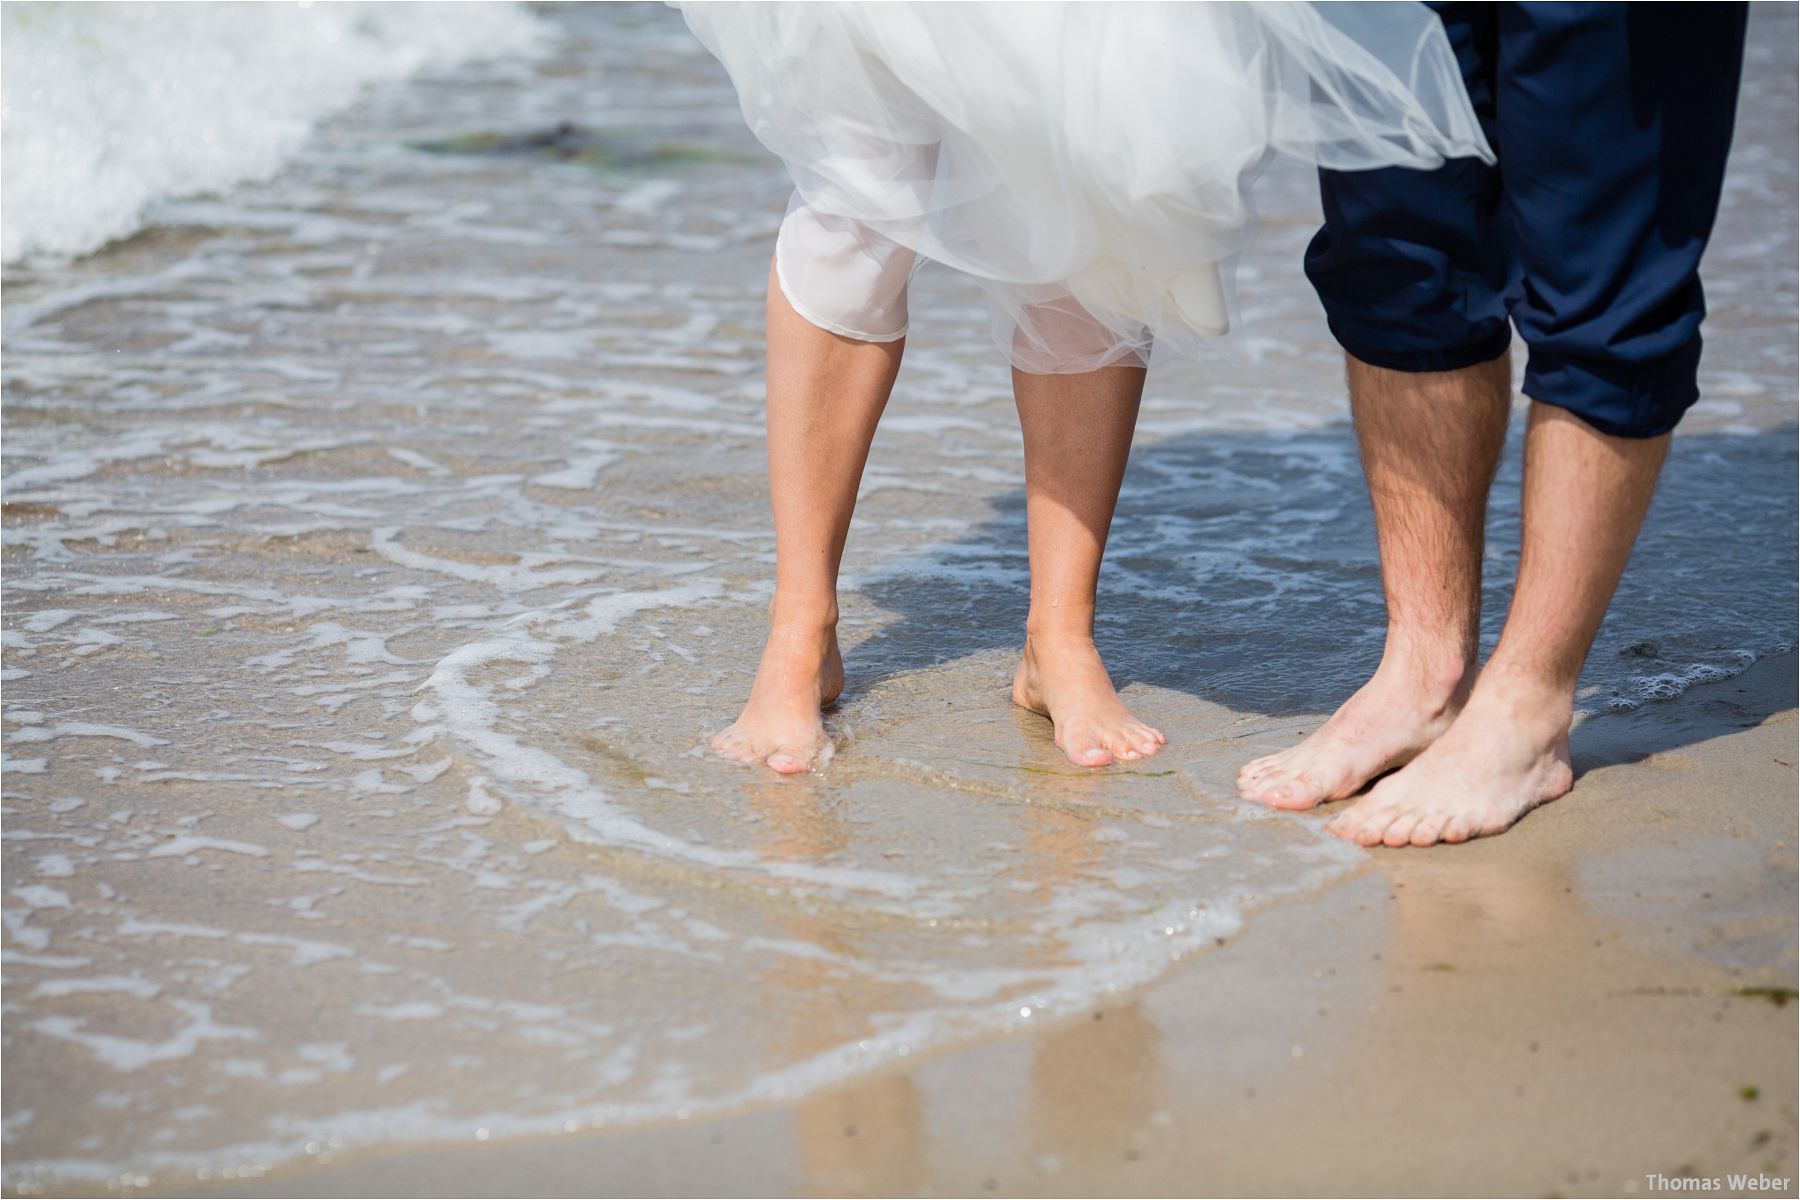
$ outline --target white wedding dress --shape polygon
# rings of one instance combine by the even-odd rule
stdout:
[[[1037,373],[1083,371],[1118,361],[1147,363],[1152,345],[1181,347],[1229,328],[1231,264],[1254,229],[1247,189],[1272,154],[1287,154],[1333,170],[1436,166],[1461,155],[1492,160],[1440,22],[1425,6],[1411,3],[1024,3],[682,3],[687,23],[730,73],[751,131],[787,165],[797,188],[776,244],[777,279],[790,304],[813,324],[861,340],[893,340],[907,333],[907,282],[921,260],[934,260],[978,279],[993,304],[996,338],[1018,368]]]

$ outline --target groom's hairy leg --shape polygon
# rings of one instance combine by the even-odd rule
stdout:
[[[1510,358],[1504,353],[1491,361],[1455,371],[1420,373],[1391,371],[1348,358],[1349,390],[1363,464],[1374,510],[1388,620],[1384,654],[1376,673],[1323,726],[1296,747],[1248,763],[1236,781],[1243,796],[1280,809],[1301,809],[1349,797],[1376,777],[1413,759],[1448,728],[1469,693],[1478,646],[1483,535],[1488,495],[1504,441],[1511,403]]]
[[[1638,439],[1607,436],[1562,409],[1533,402],[1527,441],[1520,560],[1513,601],[1498,645],[1451,728],[1402,771],[1384,780],[1330,824],[1333,832],[1364,845],[1422,846],[1501,833],[1532,808],[1565,794],[1572,785],[1568,738],[1578,677],[1642,524],[1667,450],[1669,435]]]

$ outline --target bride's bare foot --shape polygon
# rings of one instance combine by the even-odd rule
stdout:
[[[1014,703],[1052,719],[1056,744],[1075,766],[1097,767],[1146,757],[1157,752],[1167,741],[1160,731],[1136,719],[1119,698],[1091,637],[1070,635],[1045,636],[1028,635],[1012,693]]]
[[[801,620],[772,614],[770,632],[749,700],[736,722],[712,738],[711,748],[721,756],[748,764],[761,762],[781,774],[800,774],[829,758],[832,745],[822,722],[821,707],[837,699],[845,681],[835,628],[835,619]]]
[[[1374,676],[1321,727],[1295,747],[1251,761],[1238,774],[1239,795],[1278,809],[1305,809],[1353,795],[1378,776],[1412,761],[1450,727],[1467,695],[1474,671],[1464,666],[1459,653],[1437,656],[1397,653],[1385,658]]]

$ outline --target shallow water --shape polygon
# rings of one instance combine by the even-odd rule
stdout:
[[[549,57],[470,66],[377,91],[321,130],[273,183],[155,209],[151,229],[94,257],[5,275],[6,1186],[215,1179],[360,1147],[677,1119],[788,1095],[976,1036],[1070,1015],[1234,931],[1257,905],[1341,879],[1362,861],[1316,826],[1246,810],[1225,786],[1243,757],[1307,728],[1374,664],[1382,621],[1373,541],[1332,348],[1295,264],[1316,215],[1307,177],[1277,170],[1265,183],[1266,229],[1241,278],[1245,335],[1207,361],[1158,365],[1104,580],[1102,644],[1138,710],[1171,732],[1170,749],[1135,769],[1082,774],[1061,766],[1043,724],[1004,703],[1026,599],[1017,424],[977,297],[942,275],[921,275],[908,363],[873,455],[849,555],[844,627],[851,689],[831,719],[841,750],[823,773],[785,782],[709,760],[700,748],[746,693],[771,577],[759,417],[761,284],[786,186],[743,130],[723,79],[667,9],[557,7],[564,39]],[[1647,531],[1582,684],[1589,714],[1666,698],[1793,643],[1795,621],[1794,29],[1789,9],[1761,13],[1724,219],[1710,260],[1707,395],[1679,436]],[[1498,620],[1517,542],[1517,444],[1495,495],[1488,609]]]

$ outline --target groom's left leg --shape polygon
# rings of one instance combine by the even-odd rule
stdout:
[[[1743,6],[1667,7],[1628,5],[1502,6],[1498,81],[1499,157],[1524,280],[1511,314],[1531,353],[1522,390],[1534,400],[1527,442],[1520,563],[1513,602],[1498,646],[1453,726],[1409,766],[1379,784],[1333,823],[1334,830],[1365,845],[1424,845],[1501,832],[1532,808],[1569,790],[1568,738],[1578,677],[1644,518],[1672,429],[1695,398],[1704,302],[1697,269],[1716,212],[1732,125],[1744,28]]]

